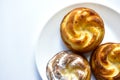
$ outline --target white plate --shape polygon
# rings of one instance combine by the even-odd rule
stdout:
[[[99,14],[102,18],[104,22],[105,26],[105,35],[104,39],[102,43],[109,42],[119,42],[120,40],[120,36],[119,38],[120,30],[119,32],[120,26],[119,27],[120,21],[120,14],[113,10],[103,5],[92,3],[81,3],[77,4],[71,5],[63,9],[58,12],[48,20],[48,21],[44,27],[44,29],[42,31],[37,44],[36,52],[35,56],[37,68],[38,68],[38,72],[39,72],[43,80],[47,80],[46,73],[46,67],[47,63],[51,58],[52,57],[57,53],[63,50],[67,50],[67,49],[61,39],[60,34],[60,25],[61,21],[66,14],[71,10],[77,7],[88,7],[95,10],[95,11],[99,13]],[[91,80],[95,80],[93,76],[92,75]],[[89,55],[87,58],[89,59]]]

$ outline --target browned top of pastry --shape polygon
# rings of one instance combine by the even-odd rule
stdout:
[[[65,43],[69,48],[74,50],[77,51],[81,52],[85,52],[89,51],[97,46],[98,46],[98,45],[102,40],[104,36],[104,26],[103,21],[99,15],[93,10],[88,8],[85,8],[81,7],[83,8],[78,8],[74,9],[67,14],[63,19],[61,23],[61,34],[62,38]]]
[[[120,80],[120,44],[114,43],[105,43],[107,44],[102,44],[101,46],[96,49],[92,56],[91,63],[93,71],[97,79],[98,80]]]
[[[86,59],[85,59],[81,56],[77,55],[70,51],[63,51],[59,53],[54,56],[48,63],[46,71],[47,72],[47,76],[49,80],[90,80],[91,70],[90,72],[90,67]]]

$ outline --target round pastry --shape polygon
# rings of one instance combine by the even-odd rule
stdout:
[[[116,43],[107,43],[100,45],[93,53],[91,57],[91,66],[94,74],[97,80],[120,80],[120,44]]]
[[[61,52],[60,52],[57,54],[48,62],[46,70],[48,80],[90,80],[91,73],[89,64],[87,60],[81,56],[74,53],[70,51],[63,51]]]
[[[83,8],[78,8],[74,9],[67,14],[63,19],[60,26],[60,31],[62,39],[66,45],[66,46],[72,50],[79,52],[88,52],[94,49],[102,42],[104,35],[105,31],[104,28],[104,24],[102,19],[94,10],[87,8],[85,8],[81,7]]]

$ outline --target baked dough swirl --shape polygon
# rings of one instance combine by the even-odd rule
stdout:
[[[53,57],[48,63],[46,70],[47,75],[48,79],[49,80],[90,80],[91,73],[89,64],[87,60],[81,56],[74,53],[70,51],[63,51],[61,52],[60,52]]]
[[[107,43],[103,44],[97,48],[91,57],[91,64],[93,72],[97,80],[120,80],[120,44],[116,43]]]
[[[87,8],[85,8],[81,7],[83,8],[78,8],[74,9],[67,14],[63,19],[61,23],[60,32],[61,32],[61,36],[64,42],[67,46],[69,48],[72,50],[79,52],[88,52],[92,50],[98,46],[101,42],[103,40],[104,34],[105,33],[103,20],[101,18],[94,10]]]

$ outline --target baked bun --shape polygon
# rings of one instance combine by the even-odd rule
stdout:
[[[91,66],[94,74],[97,80],[120,80],[120,44],[116,43],[106,43],[101,45],[95,50],[96,51],[92,54],[91,59]]]
[[[60,52],[57,54],[48,62],[46,70],[48,80],[90,80],[91,73],[89,64],[87,60],[81,56],[73,53],[74,52],[68,51],[64,51]]]
[[[101,18],[94,10],[87,8],[85,8],[81,7],[83,8],[78,8],[74,9],[67,14],[63,19],[61,23],[60,30],[62,39],[66,45],[66,46],[72,50],[79,52],[88,52],[96,48],[101,42],[103,40],[104,34],[105,33],[103,20]]]

